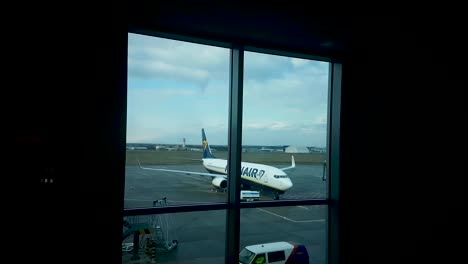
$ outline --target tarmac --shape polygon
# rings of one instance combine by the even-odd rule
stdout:
[[[226,234],[226,210],[217,210],[215,211],[205,211],[130,217],[124,219],[133,224],[146,224],[151,228],[157,227],[158,234],[142,234],[138,237],[140,245],[138,252],[139,259],[135,259],[133,251],[126,252],[122,250],[122,263],[178,263],[195,264],[224,263]],[[279,241],[288,241],[295,242],[305,245],[309,253],[310,263],[325,264],[327,243],[326,233],[327,205],[315,205],[313,206],[301,206],[254,208],[241,209],[240,228],[240,248],[250,245]],[[126,166],[125,208],[129,208],[222,202],[227,202],[227,194],[222,192],[215,192],[211,184],[211,180],[201,176],[188,175],[157,171],[142,170],[137,166]],[[280,196],[280,200],[297,199],[314,199],[327,197],[327,181],[322,180],[323,168],[319,165],[297,165],[296,170],[288,173],[294,185],[289,191]],[[206,172],[201,165],[173,165],[171,166],[152,166],[160,168]],[[148,237],[157,238],[159,245],[153,254],[145,249],[146,241]],[[164,247],[172,245],[175,239],[178,245],[164,253]],[[131,243],[135,240],[133,234],[125,239],[122,243]],[[261,200],[272,200],[272,197],[261,196]]]

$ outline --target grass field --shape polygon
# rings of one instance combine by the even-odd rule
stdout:
[[[173,151],[151,150],[126,150],[126,165],[138,165],[137,159],[141,164],[150,165],[166,165],[189,164],[200,164],[200,160],[202,157],[202,152],[188,151]],[[248,162],[270,164],[287,164],[291,162],[291,157],[293,154],[296,164],[312,164],[321,163],[326,160],[326,153],[300,153],[268,152],[261,153],[251,152],[244,152],[242,155],[242,161]],[[227,152],[218,151],[213,153],[217,158],[226,159],[227,157]],[[189,160],[191,159],[199,159],[197,160]]]

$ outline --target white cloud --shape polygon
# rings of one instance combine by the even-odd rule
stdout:
[[[244,127],[250,129],[262,129],[281,130],[288,129],[292,128],[288,124],[284,122],[276,121],[277,122],[273,122],[255,123],[250,123],[245,125]]]
[[[327,117],[323,116],[318,118],[320,119],[319,120],[318,124],[327,124]]]
[[[326,109],[326,103],[328,100],[328,76],[313,76],[301,75],[298,73],[289,73],[281,76],[264,80],[251,79],[244,82],[244,104],[247,108],[256,107],[266,109],[271,109],[280,107],[288,111],[294,112],[298,112],[298,109],[308,109],[309,111],[313,108],[318,109]]]
[[[229,79],[229,49],[197,44],[134,34],[129,34],[128,55],[128,69],[131,76],[146,79],[153,79],[162,78],[193,83],[204,87],[210,80],[225,79]]]
[[[296,58],[291,58],[291,62],[294,67],[300,67],[308,64],[310,61],[308,60]]]
[[[212,142],[226,142],[228,118],[227,114],[229,78],[229,50],[227,49],[151,37],[129,34],[129,50],[128,54],[129,78],[127,121],[128,126],[127,135],[129,140],[145,142],[158,142],[177,143],[183,136],[192,142],[199,142],[201,126],[206,129]],[[284,144],[303,141],[310,145],[311,140],[319,143],[325,140],[328,88],[328,63],[256,53],[246,52],[244,72],[244,107],[243,128],[246,133],[245,137],[249,142],[267,144]]]
[[[162,95],[169,96],[189,96],[196,95],[196,93],[194,90],[190,89],[170,89],[164,88],[166,89],[159,89],[159,90]]]
[[[159,88],[155,89],[149,88],[142,88],[132,89],[128,91],[128,100],[132,100],[137,100],[134,102],[136,105],[138,100],[139,104],[146,103],[146,102],[150,103],[154,103],[154,99],[161,100],[168,100],[172,97],[185,96],[189,96],[198,95],[197,91],[193,89],[189,89],[173,88],[168,87],[166,88]]]

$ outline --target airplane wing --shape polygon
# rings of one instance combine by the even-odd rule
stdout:
[[[279,168],[284,171],[287,170],[295,168],[295,163],[294,156],[291,156],[291,166],[283,168]]]
[[[227,175],[221,174],[205,173],[201,172],[189,171],[173,170],[167,169],[162,169],[145,167],[141,166],[140,162],[138,160],[139,167],[142,169],[147,170],[160,171],[171,172],[189,175],[196,175],[203,176],[208,177],[206,176],[213,177],[220,177],[227,178]]]

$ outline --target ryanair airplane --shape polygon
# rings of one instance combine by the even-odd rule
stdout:
[[[277,168],[272,166],[261,164],[245,162],[241,162],[241,189],[258,191],[265,195],[269,196],[271,195],[275,200],[279,200],[279,195],[283,194],[293,186],[293,184],[285,172],[287,170],[295,169],[295,163],[293,155],[291,158],[291,166],[283,168]],[[212,185],[218,189],[226,190],[227,186],[228,169],[227,168],[227,160],[223,159],[217,159],[212,153],[206,137],[204,129],[202,127],[202,137],[203,157],[202,161],[205,168],[209,173],[163,169],[144,167],[143,168],[139,162],[140,169],[170,172],[192,175],[197,175],[211,177],[212,179]]]

